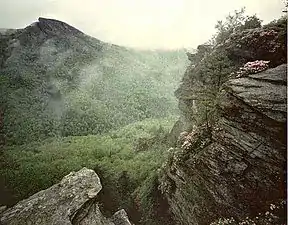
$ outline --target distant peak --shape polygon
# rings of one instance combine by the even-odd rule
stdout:
[[[38,22],[36,23],[40,29],[40,30],[49,35],[58,35],[56,36],[63,35],[73,35],[82,34],[84,33],[64,22],[58,20],[39,17]]]

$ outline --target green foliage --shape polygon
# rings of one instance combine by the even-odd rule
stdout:
[[[10,60],[6,67],[0,70],[1,110],[4,114],[3,131],[6,144],[21,144],[56,136],[61,137],[94,134],[101,134],[147,118],[161,118],[178,113],[177,102],[173,94],[187,63],[184,52],[178,51],[165,52],[137,51],[114,46],[108,47],[102,43],[103,51],[99,53],[98,49],[85,50],[86,44],[81,45],[70,40],[54,40],[41,46],[23,47],[14,57],[16,61]],[[47,49],[54,54],[47,54]],[[77,53],[84,50],[83,54]]]
[[[233,32],[240,31],[247,29],[249,29],[261,27],[261,21],[256,15],[250,16],[245,16],[245,8],[242,8],[242,9],[238,11],[236,10],[235,9],[234,14],[230,14],[226,17],[225,21],[219,20],[221,21],[217,21],[217,23],[215,27],[217,31],[217,32],[213,39],[214,44],[219,44],[225,41]]]
[[[168,200],[164,198],[159,189],[159,178],[158,173],[154,172],[149,175],[149,176],[138,189],[134,192],[135,198],[135,206],[139,209],[141,216],[140,224],[155,225],[164,224],[171,225],[175,223],[171,216],[169,212],[169,206],[167,201]]]
[[[263,28],[268,28],[272,30],[278,31],[282,31],[284,33],[282,34],[287,34],[287,32],[285,32],[287,27],[287,16],[282,16],[282,17],[276,20],[274,20],[267,24],[263,25]]]
[[[147,178],[137,193],[138,202],[137,203],[142,211],[143,215],[144,213],[147,214],[143,217],[141,222],[144,224],[149,224],[153,225],[158,223],[155,223],[155,219],[157,218],[157,212],[156,214],[157,208],[157,200],[158,186],[158,177],[156,173],[153,173]]]
[[[191,101],[187,101],[187,106],[193,108],[193,112],[186,116],[188,120],[197,126],[204,124],[206,124],[207,129],[212,126],[219,116],[217,107],[219,99],[218,97],[223,83],[227,81],[231,73],[236,71],[238,69],[236,64],[224,48],[220,44],[226,41],[233,33],[242,31],[248,29],[258,28],[261,27],[261,21],[255,15],[251,16],[245,16],[245,9],[244,9],[234,11],[234,14],[230,14],[227,16],[225,21],[218,21],[215,27],[217,31],[216,35],[210,40],[210,44],[199,45],[196,54],[190,54],[189,58],[193,65],[190,69],[185,78],[187,89],[190,88],[189,83],[193,85],[192,96],[183,96],[187,99],[191,99]]]
[[[228,80],[228,77],[235,68],[231,60],[227,56],[226,51],[218,50],[210,54],[201,61],[197,66],[194,71],[193,76],[197,78],[197,80],[201,82],[201,86],[197,91],[197,96],[196,109],[193,116],[194,117],[195,125],[200,125],[206,123],[207,127],[211,127],[211,125],[218,119],[217,111],[218,95],[220,91],[222,84]]]
[[[142,187],[143,183],[149,176],[155,172],[166,159],[166,151],[168,147],[164,142],[155,143],[146,150],[148,151],[138,153],[133,150],[133,142],[140,137],[154,137],[161,126],[164,133],[168,133],[176,119],[174,118],[164,118],[160,120],[149,119],[129,125],[118,130],[109,133],[105,135],[93,135],[73,137],[57,138],[59,139],[52,138],[48,139],[43,142],[34,142],[26,145],[6,147],[0,157],[0,176],[4,181],[5,186],[4,189],[9,191],[11,195],[6,201],[0,203],[5,205],[14,203],[52,185],[60,180],[65,175],[74,170],[78,170],[84,167],[95,169],[99,175],[104,188],[100,195],[105,208],[111,212],[123,207],[129,211],[133,206],[133,194],[137,189]]]
[[[261,27],[261,25],[262,21],[255,15],[251,15],[253,16],[247,16],[245,19],[244,24],[241,25],[239,29],[239,30],[252,29]]]

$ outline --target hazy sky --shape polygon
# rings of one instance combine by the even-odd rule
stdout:
[[[64,21],[88,34],[104,41],[126,46],[141,48],[167,48],[196,47],[210,38],[215,31],[214,26],[217,20],[224,19],[228,13],[245,6],[247,14],[256,14],[266,23],[283,15],[282,10],[284,5],[282,0],[0,0],[0,28],[21,28],[26,26],[37,20],[39,16],[52,18]]]

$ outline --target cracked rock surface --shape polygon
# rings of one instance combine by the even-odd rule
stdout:
[[[31,225],[76,225],[120,225],[122,224],[129,225],[130,223],[126,214],[121,211],[117,215],[118,220],[105,218],[100,211],[95,199],[95,198],[102,188],[99,177],[97,175],[94,171],[86,168],[84,168],[76,172],[72,172],[63,178],[60,182],[45,190],[43,190],[33,195],[27,199],[21,201],[11,208],[8,209],[1,214],[0,217],[1,224],[6,225],[25,225],[23,224]],[[126,221],[126,223],[121,223],[121,221]]]
[[[266,71],[243,78],[229,80],[221,94],[221,100],[219,105],[221,115],[219,120],[213,128],[211,141],[205,142],[205,134],[197,134],[192,141],[192,148],[174,155],[166,169],[165,174],[162,178],[162,191],[166,193],[170,205],[170,209],[181,224],[208,224],[219,218],[232,218],[241,219],[247,216],[254,216],[266,210],[269,204],[285,199],[286,193],[285,189],[286,145],[286,117],[287,113],[286,76],[282,76],[287,72],[286,63]],[[203,142],[204,144],[193,144]]]

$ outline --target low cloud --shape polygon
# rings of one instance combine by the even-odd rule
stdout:
[[[214,26],[217,20],[223,19],[230,12],[245,6],[248,14],[256,14],[265,22],[278,18],[282,15],[283,2],[276,0],[263,1],[261,0],[240,0],[236,1],[226,0],[220,0],[216,1],[210,0],[202,1],[204,0],[129,0],[85,0],[81,1],[71,0],[27,0],[23,1],[15,0],[0,0],[0,27],[5,28],[17,28],[26,26],[36,20],[40,16],[53,18],[62,20],[78,28],[86,33],[104,41],[126,46],[141,48],[169,48],[194,47],[208,40],[215,31]]]

